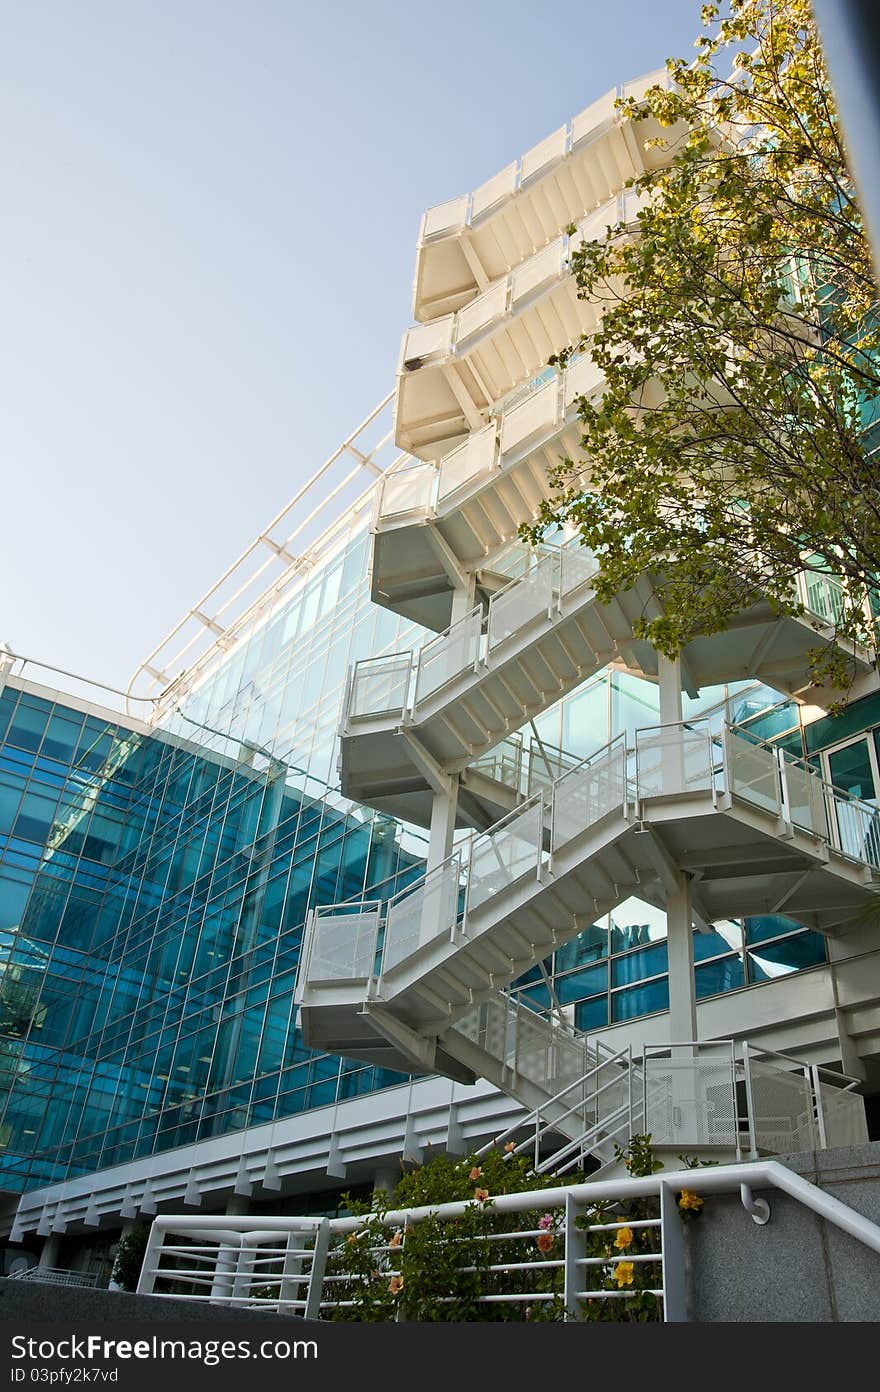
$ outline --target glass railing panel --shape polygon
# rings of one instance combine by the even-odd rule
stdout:
[[[822,1110],[826,1144],[828,1148],[852,1145],[861,1145],[868,1141],[864,1099],[860,1095],[837,1086],[819,1081],[818,1087],[819,1101]]]
[[[379,926],[379,906],[368,911],[355,911],[344,906],[327,910],[316,910],[313,920],[307,975],[307,982],[312,985],[353,980],[363,980],[372,977]]]
[[[572,148],[574,148],[595,134],[602,128],[617,120],[615,105],[617,93],[615,87],[592,103],[572,119]]]
[[[520,186],[524,185],[528,180],[542,173],[566,154],[568,131],[567,126],[563,125],[550,135],[523,154],[520,164]]]
[[[412,668],[412,654],[404,653],[358,662],[353,671],[348,713],[349,720],[385,714],[402,714],[406,707]]]
[[[443,687],[466,670],[474,668],[480,656],[482,621],[482,611],[477,609],[443,634],[423,646],[419,653],[416,683],[416,704]]]
[[[422,235],[424,239],[452,234],[463,229],[466,224],[468,205],[468,195],[463,195],[428,209],[424,216]]]
[[[416,888],[390,902],[387,910],[382,965],[383,978],[422,947],[441,938],[450,938],[457,919],[461,870],[459,859],[455,857],[427,875]]]
[[[604,374],[588,353],[584,353],[566,369],[563,389],[565,406],[568,407],[577,397],[589,395],[604,384]]]
[[[515,304],[525,297],[561,275],[566,264],[565,259],[568,238],[560,237],[514,270],[511,276],[511,303]]]
[[[474,910],[527,874],[536,874],[543,852],[543,803],[539,799],[506,819],[488,832],[475,838],[471,844],[468,873],[468,912]]]
[[[490,602],[488,624],[488,648],[490,653],[494,651],[531,621],[543,614],[549,617],[552,611],[554,594],[554,583],[558,568],[558,557],[554,555],[545,558],[530,572],[494,596]]]
[[[449,315],[429,323],[416,325],[408,329],[404,339],[403,358],[404,363],[429,357],[443,357],[451,351],[454,325],[454,315]]]
[[[716,755],[720,758],[720,751],[710,738],[707,725],[700,724],[693,728],[682,726],[668,726],[638,731],[636,737],[638,790],[641,797],[663,796],[713,789]]]
[[[457,325],[455,335],[456,344],[459,345],[497,319],[505,312],[507,305],[508,283],[505,279],[480,296],[460,311],[457,317]]]
[[[561,570],[560,577],[560,594],[566,596],[593,580],[598,570],[598,565],[595,555],[575,538],[564,545],[560,551]]]
[[[788,820],[795,826],[824,840],[828,839],[828,823],[825,790],[822,779],[803,762],[784,759],[784,775],[787,798]]]
[[[509,788],[519,791],[521,787],[523,774],[523,751],[520,736],[515,736],[504,740],[490,751],[468,765],[468,772],[473,771],[502,784]]]
[[[775,752],[730,733],[727,742],[727,774],[729,791],[759,807],[774,813],[780,812],[779,772]]]
[[[622,807],[626,798],[626,769],[627,751],[624,741],[620,739],[579,767],[564,775],[554,787],[551,820],[551,846],[554,853],[573,838],[592,826],[609,813]]]
[[[494,422],[470,436],[467,442],[449,453],[440,461],[439,472],[438,503],[442,504],[456,491],[480,477],[489,473],[494,465],[497,428]]]
[[[472,222],[484,214],[515,190],[517,182],[517,161],[513,161],[496,175],[473,191],[471,205],[471,218]]]
[[[432,506],[436,472],[433,464],[422,464],[405,468],[385,476],[382,482],[379,509],[380,520],[412,514],[426,514]]]
[[[553,379],[536,391],[531,393],[521,402],[505,411],[501,418],[501,428],[500,445],[502,456],[524,442],[555,427],[560,420],[558,379]]]

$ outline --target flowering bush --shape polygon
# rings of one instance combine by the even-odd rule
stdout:
[[[335,1299],[332,1319],[362,1321],[552,1321],[564,1319],[562,1208],[546,1212],[536,1220],[532,1213],[499,1213],[495,1201],[501,1195],[580,1183],[582,1174],[558,1178],[534,1172],[529,1161],[507,1149],[461,1159],[440,1155],[402,1175],[394,1194],[376,1193],[369,1207],[342,1196],[351,1210],[366,1220],[357,1231],[337,1240],[327,1266]],[[574,1221],[584,1235],[584,1289],[595,1292],[582,1300],[582,1313],[587,1320],[645,1322],[661,1319],[661,1303],[653,1291],[661,1285],[657,1199],[650,1198],[618,1203],[597,1203]],[[617,1154],[631,1176],[651,1175],[662,1167],[651,1152],[650,1135],[634,1136]],[[456,1200],[465,1204],[462,1216],[449,1220],[431,1214],[405,1229],[392,1227],[385,1221],[390,1209],[431,1208]],[[683,1220],[698,1217],[704,1201],[691,1191],[683,1190],[677,1203]],[[524,1286],[533,1294],[527,1301],[520,1296]]]

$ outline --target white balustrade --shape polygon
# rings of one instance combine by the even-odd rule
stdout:
[[[505,313],[508,303],[508,280],[504,279],[475,299],[458,313],[455,331],[455,342],[458,347],[466,340],[482,330]]]
[[[610,124],[618,120],[615,106],[617,95],[616,89],[612,89],[589,105],[572,120],[571,144],[574,149],[599,134]]]
[[[779,770],[776,751],[754,743],[731,732],[727,740],[726,768],[729,792],[769,812],[776,813],[781,811]]]
[[[470,845],[468,868],[468,913],[472,912],[525,875],[536,873],[543,855],[543,803],[539,796],[534,802],[506,818],[489,831],[473,839]]]
[[[422,235],[423,239],[446,236],[461,230],[466,226],[469,198],[466,194],[429,208],[423,218]]]
[[[406,707],[412,668],[412,655],[408,653],[389,655],[383,658],[367,659],[357,663],[353,670],[347,716],[348,721],[384,714],[402,714]]]
[[[576,836],[593,826],[612,811],[621,810],[626,800],[627,788],[626,772],[627,752],[625,741],[620,738],[574,769],[566,773],[554,784],[551,813],[551,847],[554,854]]]
[[[512,272],[510,279],[512,304],[517,304],[523,299],[551,281],[560,277],[566,268],[566,254],[568,241],[567,237],[560,237],[527,260]]]
[[[460,858],[456,856],[431,872],[417,885],[391,900],[387,909],[382,957],[382,974],[380,992],[387,976],[424,946],[439,939],[449,938],[457,922],[461,869]]]
[[[584,353],[569,365],[564,374],[563,399],[566,409],[579,397],[589,396],[604,384],[604,374],[594,362],[588,353]]]
[[[518,168],[517,161],[513,161],[497,174],[474,190],[471,201],[471,222],[476,220],[513,192],[517,188]]]
[[[500,448],[502,457],[510,451],[547,433],[560,422],[559,380],[555,377],[502,414],[501,419]]]
[[[437,473],[436,466],[430,463],[415,464],[387,474],[382,479],[378,513],[381,520],[418,514],[425,516],[431,510]]]
[[[487,476],[494,467],[497,425],[493,422],[482,429],[471,434],[465,443],[443,457],[439,465],[438,505],[445,509],[451,496],[481,477]]]
[[[545,558],[533,569],[494,596],[490,602],[488,624],[488,649],[491,654],[529,623],[541,615],[551,617],[554,599],[554,589],[559,558],[552,555]]]
[[[402,356],[403,363],[431,358],[442,358],[451,351],[455,321],[455,315],[449,315],[426,324],[420,324],[410,327],[405,334]]]
[[[419,651],[417,672],[415,701],[417,705],[430,695],[440,690],[451,681],[469,669],[474,669],[480,657],[482,626],[482,610],[476,609],[443,634],[425,644]]]
[[[520,186],[524,185],[531,179],[541,174],[564,157],[567,148],[568,134],[568,127],[564,125],[529,150],[522,156],[520,164]]]
[[[306,980],[310,986],[350,980],[367,980],[373,975],[379,922],[379,906],[377,902],[371,907],[361,904],[347,911],[345,907],[313,910],[310,923],[308,958]]]

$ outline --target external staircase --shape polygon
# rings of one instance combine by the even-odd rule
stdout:
[[[633,1097],[642,1096],[640,1123],[659,1124],[651,1099],[685,1116],[695,1096],[705,1118],[710,1081],[695,1089],[695,1045],[676,1057],[658,1094],[648,1068],[510,1000],[504,988],[631,895],[668,910],[671,992],[694,1001],[688,951],[673,968],[673,942],[689,945],[692,925],[780,911],[829,936],[845,932],[872,906],[880,889],[880,839],[876,809],[823,782],[816,769],[717,717],[681,720],[681,693],[741,679],[757,679],[802,700],[822,700],[810,677],[810,652],[833,636],[843,591],[834,577],[807,572],[791,577],[800,613],[782,617],[757,593],[723,633],[692,638],[675,668],[637,635],[639,619],[661,615],[662,566],[610,600],[596,595],[596,559],[574,539],[528,551],[515,541],[552,493],[552,469],[565,456],[589,484],[589,462],[579,454],[578,401],[602,390],[602,380],[585,354],[558,373],[545,367],[547,358],[587,332],[598,308],[579,299],[567,262],[573,246],[617,221],[632,230],[638,211],[622,184],[646,156],[604,108],[499,175],[499,186],[427,215],[420,240],[414,306],[419,323],[404,337],[395,414],[397,443],[419,458],[400,461],[380,482],[373,522],[373,599],[435,632],[419,648],[358,661],[349,674],[340,733],[340,790],[354,800],[430,828],[426,874],[387,900],[318,906],[309,916],[297,987],[301,1027],[308,1044],[408,1072],[439,1071],[466,1082],[484,1076],[518,1100],[573,1153],[609,1164],[615,1140],[636,1122]],[[536,745],[524,780],[519,730],[611,662],[660,685],[661,724],[616,739],[580,762]],[[872,681],[872,654],[849,644],[845,654],[857,678]]]

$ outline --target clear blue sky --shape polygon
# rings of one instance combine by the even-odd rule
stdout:
[[[693,52],[700,0],[588,0],[556,6],[518,0],[342,0],[318,5],[285,0],[0,0],[0,171],[0,446],[3,510],[0,634],[16,650],[118,685],[342,438],[392,386],[401,334],[409,318],[415,240],[422,209],[476,186],[614,84]]]

